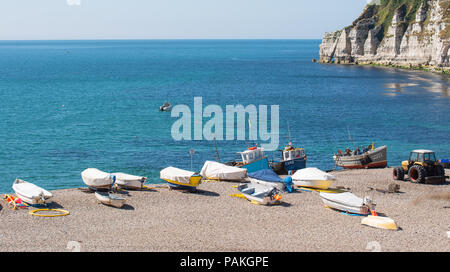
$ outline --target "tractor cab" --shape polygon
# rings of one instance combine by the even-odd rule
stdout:
[[[408,160],[402,162],[401,167],[398,167],[393,170],[393,175],[394,179],[399,180],[404,180],[404,176],[407,174],[412,182],[419,183],[441,184],[445,182],[445,172],[443,166],[437,162],[435,152],[428,150],[421,149],[419,150],[414,150],[411,152]]]

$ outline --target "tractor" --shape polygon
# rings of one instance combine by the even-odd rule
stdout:
[[[434,152],[430,150],[415,150],[410,153],[409,160],[402,162],[401,167],[394,168],[393,172],[393,176],[395,180],[405,180],[405,174],[407,174],[410,180],[415,183],[438,184],[444,184],[446,179],[444,167],[436,161],[436,157]]]

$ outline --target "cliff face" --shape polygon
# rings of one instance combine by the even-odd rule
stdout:
[[[352,25],[340,30],[325,34],[320,47],[320,62],[326,63],[395,65],[411,67],[418,66],[426,66],[439,67],[445,69],[449,67],[450,24],[450,0],[381,0],[380,5],[368,5],[360,16],[354,21]]]

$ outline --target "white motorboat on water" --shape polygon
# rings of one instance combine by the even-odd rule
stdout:
[[[349,192],[337,193],[329,193],[321,192],[320,195],[325,205],[331,208],[349,213],[366,215],[370,213],[371,210],[374,210],[375,205],[369,197],[366,197],[363,199]]]
[[[247,177],[247,169],[238,167],[230,166],[220,163],[212,161],[206,161],[201,170],[200,175],[207,179],[212,180],[240,181]]]
[[[81,174],[83,182],[89,187],[95,189],[110,189],[115,181],[115,176],[109,173],[104,172],[95,168],[89,168],[85,170],[81,173]]]
[[[145,177],[132,175],[124,173],[118,172],[120,173],[113,173],[113,174],[116,178],[115,184],[121,188],[128,189],[142,189],[147,178]]]
[[[13,184],[12,188],[17,196],[25,202],[32,205],[42,205],[51,202],[50,200],[53,196],[53,194],[46,190],[38,186],[20,179],[16,179]]]
[[[323,171],[316,168],[306,168],[296,171],[292,176],[292,178],[294,185],[313,188],[322,189],[328,189],[332,183],[332,182],[336,180],[336,177]]]
[[[162,111],[170,111],[172,109],[172,105],[168,102],[165,102],[161,107],[160,105],[159,110]]]
[[[125,204],[126,200],[123,198],[119,196],[112,194],[108,192],[102,192],[96,191],[95,194],[96,197],[99,202],[105,205],[112,206],[117,208],[121,208]]]
[[[256,204],[269,205],[277,204],[281,201],[282,197],[279,193],[279,190],[271,186],[265,186],[260,184],[252,183],[245,183],[239,185],[237,189],[241,192],[244,197],[250,201]]]

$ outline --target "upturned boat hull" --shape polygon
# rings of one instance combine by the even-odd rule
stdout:
[[[361,155],[343,156],[334,156],[334,160],[336,165],[342,167],[346,169],[353,169],[376,168],[385,168],[387,165],[387,146],[383,146],[367,152]]]

